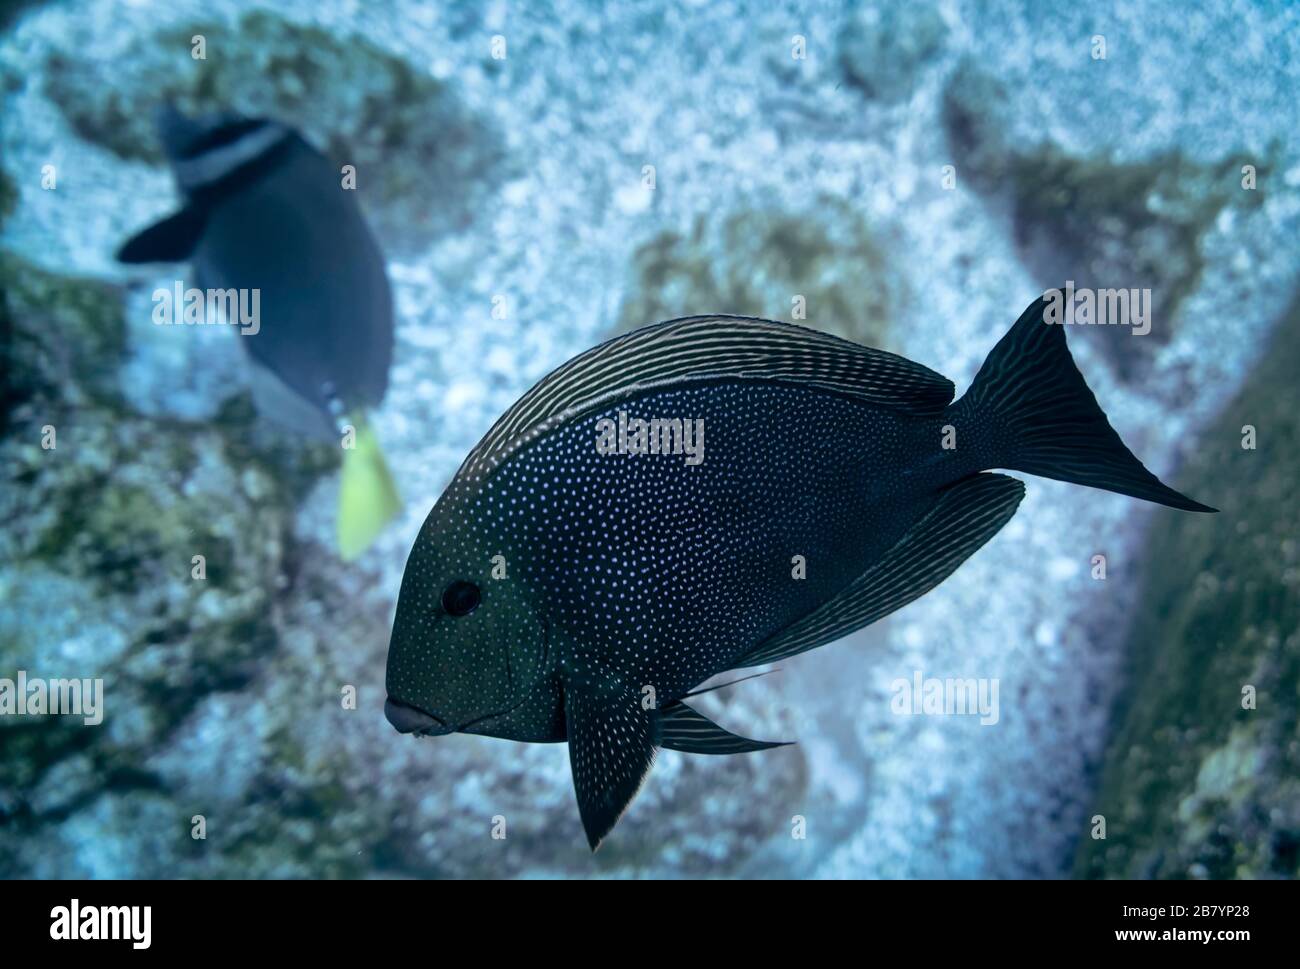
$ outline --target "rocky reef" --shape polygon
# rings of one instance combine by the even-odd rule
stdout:
[[[859,2],[851,4],[838,38],[839,61],[846,78],[868,97],[885,102],[897,102],[910,95],[915,88],[917,75],[934,62],[942,50],[950,28],[936,5],[919,0],[913,3],[894,5]]]
[[[108,58],[80,50],[53,50],[43,66],[49,98],[62,110],[76,135],[125,159],[160,164],[163,157],[153,125],[154,108],[169,101],[190,114],[233,112],[251,117],[270,116],[294,126],[339,164],[355,166],[357,191],[367,205],[380,238],[391,251],[425,244],[442,233],[467,228],[509,170],[504,140],[491,123],[466,111],[452,84],[429,75],[360,36],[349,36],[287,20],[259,9],[230,20],[210,19],[160,31],[133,44],[129,65],[117,65],[115,84],[102,84]]]
[[[784,320],[823,330],[869,346],[889,348],[889,323],[900,302],[898,274],[887,262],[885,237],[846,207],[829,199],[796,214],[771,206],[697,217],[689,234],[666,231],[640,246],[634,255],[629,288],[618,317],[618,329],[630,329],[648,323],[709,311]]]
[[[1109,155],[1082,156],[1048,140],[1025,144],[1015,141],[1003,84],[970,62],[960,64],[944,88],[941,117],[953,155],[961,160],[960,175],[994,204],[1007,210],[1017,251],[1031,274],[1043,287],[1063,287],[1069,279],[1079,288],[1105,288],[1119,284],[1152,291],[1151,329],[1144,339],[1133,342],[1123,328],[1099,328],[1100,342],[1123,379],[1146,376],[1152,355],[1173,338],[1185,300],[1200,286],[1206,261],[1202,241],[1228,206],[1250,209],[1263,205],[1266,177],[1277,169],[1271,154],[1263,160],[1240,153],[1226,156],[1215,164],[1195,162],[1174,149],[1140,161],[1123,161]],[[1253,185],[1243,189],[1245,165],[1251,165]]]
[[[271,615],[287,577],[286,546],[292,511],[313,479],[339,461],[332,448],[292,446],[262,439],[246,395],[228,401],[215,425],[162,420],[135,413],[119,391],[119,366],[127,348],[121,289],[109,284],[51,275],[13,256],[0,257],[5,323],[0,339],[7,381],[5,420],[0,446],[4,470],[3,586],[0,592],[0,665],[46,677],[84,675],[89,666],[106,678],[111,712],[99,729],[48,721],[5,721],[0,776],[0,812],[20,837],[91,806],[100,798],[157,797],[158,777],[145,765],[154,747],[210,693],[244,687],[275,638]]]
[[[1218,421],[1205,432],[1198,455],[1183,469],[1176,484],[1190,494],[1217,495],[1219,515],[1191,517],[1164,512],[1156,518],[1144,557],[1144,606],[1127,640],[1128,689],[1116,713],[1116,725],[1094,810],[1106,819],[1106,838],[1083,838],[1075,872],[1084,877],[1155,878],[1300,878],[1300,527],[1300,387],[1300,300],[1296,299],[1286,313],[1268,355]]]

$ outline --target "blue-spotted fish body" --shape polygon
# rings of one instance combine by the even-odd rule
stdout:
[[[1043,323],[1041,300],[1030,307],[990,356],[968,394],[954,404],[952,383],[917,363],[788,324],[734,317],[689,318],[646,328],[588,351],[541,382],[506,413],[470,456],[429,515],[406,566],[389,656],[387,713],[400,731],[426,734],[460,731],[526,741],[568,741],[581,817],[593,849],[609,831],[640,786],[659,746],[697,753],[739,753],[775,745],[734,736],[682,702],[716,673],[770,662],[830,642],[880,618],[936,586],[1012,517],[1024,485],[986,468],[1018,468],[1193,510],[1208,510],[1160,484],[1118,440],[1072,362],[1060,327]],[[678,447],[681,428],[694,429],[693,450]],[[648,439],[660,442],[659,453],[642,453]],[[646,437],[636,421],[658,422]]]

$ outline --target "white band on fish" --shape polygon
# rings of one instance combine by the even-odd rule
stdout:
[[[269,151],[289,135],[288,129],[276,122],[267,122],[232,142],[203,152],[195,158],[176,160],[173,165],[177,181],[183,190],[191,191],[214,183]]]

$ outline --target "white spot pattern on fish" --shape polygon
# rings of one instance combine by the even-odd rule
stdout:
[[[642,783],[660,745],[700,753],[737,753],[773,745],[734,736],[681,702],[713,674],[812,649],[899,608],[939,583],[1006,524],[1024,493],[1022,484],[985,468],[1014,467],[1194,510],[1209,510],[1161,485],[1119,441],[1074,366],[1060,330],[1042,323],[1041,302],[1032,305],[993,352],[966,397],[950,405],[951,384],[917,364],[788,325],[731,318],[677,320],[621,338],[578,358],[531,390],[483,440],[432,510],[407,563],[389,657],[390,718],[402,730],[426,716],[424,733],[463,731],[527,741],[568,741],[581,818],[593,849],[608,834]],[[622,410],[637,418],[703,420],[708,443],[703,463],[688,466],[678,455],[599,453],[596,424]],[[437,600],[454,581],[480,586],[483,604],[468,616],[451,616]],[[510,564],[509,580],[491,580],[492,558],[501,553]],[[941,449],[941,427],[957,429],[958,449]],[[806,578],[791,576],[792,556],[807,562]]]

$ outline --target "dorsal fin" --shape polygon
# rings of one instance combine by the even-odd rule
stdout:
[[[647,326],[606,342],[570,360],[536,384],[503,415],[469,455],[457,475],[477,476],[491,469],[510,451],[559,423],[597,406],[652,388],[718,379],[763,380],[820,389],[916,415],[938,414],[953,398],[954,384],[936,372],[894,354],[864,346],[794,324],[737,316],[716,315],[683,318]]]
[[[733,670],[779,660],[824,645],[874,622],[905,605],[937,586],[999,531],[1012,516],[1024,494],[1024,483],[1001,474],[981,473],[959,481],[943,491],[931,509],[882,558],[834,598],[800,620],[778,632],[732,665]]]

